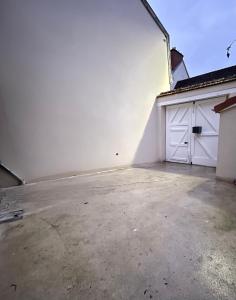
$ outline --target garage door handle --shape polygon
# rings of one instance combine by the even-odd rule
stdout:
[[[184,144],[188,144],[188,142],[184,142]]]

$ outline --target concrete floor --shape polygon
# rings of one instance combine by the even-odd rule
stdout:
[[[48,299],[52,300],[69,299],[135,299],[188,300],[219,299],[236,300],[236,185],[215,180],[214,169],[202,167],[171,164],[159,164],[147,167],[127,169],[93,175],[79,176],[61,180],[38,183],[0,191],[2,203],[7,202],[13,207],[25,208],[26,217],[20,221],[0,225],[0,299],[8,300]]]

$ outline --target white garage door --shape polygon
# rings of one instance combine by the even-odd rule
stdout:
[[[222,101],[222,99],[214,100],[206,100],[170,106],[166,107],[166,160],[169,161],[184,163],[190,163],[207,166],[216,166],[217,160],[218,144],[219,122],[219,115],[212,111],[213,107]],[[193,133],[193,127],[197,127],[196,126],[201,128],[201,133]]]

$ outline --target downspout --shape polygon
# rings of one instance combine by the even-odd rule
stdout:
[[[170,45],[170,40],[169,35],[166,31],[166,35],[165,35],[166,37],[167,51],[168,69],[169,79],[169,83],[170,87],[168,88],[171,88],[172,80],[171,62],[171,58]]]

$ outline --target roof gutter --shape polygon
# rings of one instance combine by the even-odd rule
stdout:
[[[141,1],[147,10],[154,20],[156,24],[157,24],[164,34],[167,40],[169,40],[169,35],[167,31],[155,13],[150,5],[147,0],[141,0]]]

